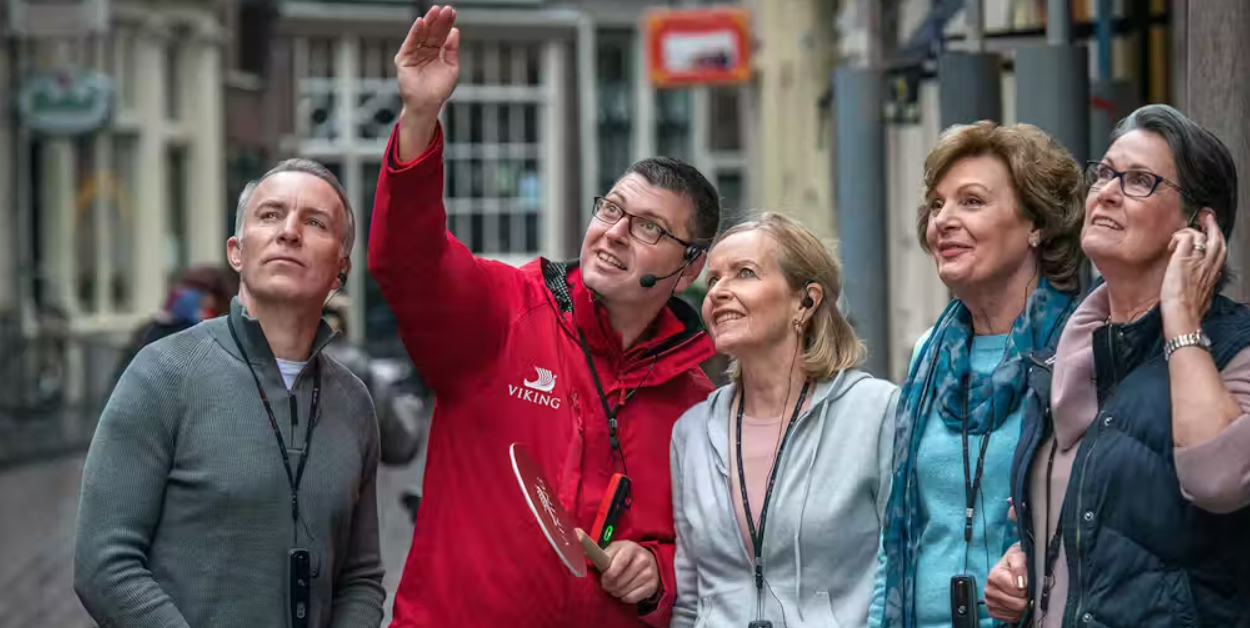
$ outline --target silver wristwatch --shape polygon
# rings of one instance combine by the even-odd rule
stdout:
[[[1208,336],[1200,330],[1195,332],[1181,334],[1165,342],[1164,349],[1165,360],[1170,360],[1171,355],[1177,350],[1185,347],[1194,346],[1200,347],[1208,351],[1210,350],[1211,342]]]

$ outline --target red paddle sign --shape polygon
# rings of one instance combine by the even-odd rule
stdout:
[[[577,528],[559,501],[553,486],[546,481],[536,463],[519,443],[512,443],[510,453],[514,472],[530,509],[547,539],[566,567],[577,577],[585,576],[585,561],[588,556],[601,571],[610,563],[606,554],[592,542],[583,542]]]

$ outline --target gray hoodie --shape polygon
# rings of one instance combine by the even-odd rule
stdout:
[[[811,406],[797,420],[780,462],[767,518],[764,546],[764,617],[776,628],[810,626],[829,628],[859,628],[866,624],[875,572],[879,533],[890,490],[893,419],[899,389],[893,384],[858,370],[848,370],[818,384]],[[742,497],[731,493],[730,458],[734,450],[729,441],[729,409],[737,388],[732,384],[714,391],[709,398],[687,411],[675,426],[670,450],[677,545],[675,564],[677,593],[671,628],[743,628],[756,618],[756,595],[752,561],[735,513]]]

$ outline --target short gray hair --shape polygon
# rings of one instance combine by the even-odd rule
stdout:
[[[1235,163],[1226,145],[1214,134],[1177,110],[1167,105],[1155,104],[1139,108],[1120,121],[1112,133],[1110,140],[1112,144],[1122,136],[1134,130],[1151,132],[1163,138],[1169,147],[1177,169],[1177,183],[1182,189],[1182,207],[1188,215],[1205,207],[1211,209],[1226,240],[1230,237],[1236,217],[1238,183]]]
[[[292,172],[308,174],[318,178],[330,185],[337,194],[343,207],[346,218],[346,232],[343,237],[342,250],[344,257],[350,257],[355,242],[355,218],[354,211],[348,199],[346,191],[333,173],[321,163],[305,158],[291,158],[281,162],[259,178],[248,183],[241,192],[237,203],[235,237],[240,237],[246,214],[252,195],[261,182],[273,175],[286,172]]]

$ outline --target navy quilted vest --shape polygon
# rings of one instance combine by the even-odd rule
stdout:
[[[1133,324],[1099,328],[1093,336],[1099,412],[1079,446],[1061,513],[1069,582],[1068,599],[1051,601],[1052,613],[1062,607],[1064,627],[1165,628],[1250,627],[1250,507],[1225,516],[1203,511],[1181,495],[1173,455],[1169,374],[1163,351],[1161,316],[1157,308]],[[1029,375],[1034,393],[1026,410],[1023,436],[1012,469],[1012,493],[1017,509],[1021,540],[1031,565],[1045,557],[1035,556],[1030,502],[1027,490],[1034,454],[1051,431],[1049,354],[1035,354]],[[1203,322],[1217,368],[1222,370],[1237,353],[1250,344],[1250,309],[1218,296]],[[1030,599],[1035,599],[1038,590],[1030,580]],[[1043,507],[1044,496],[1037,496],[1036,506]]]

